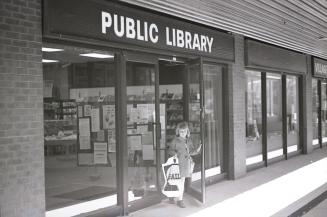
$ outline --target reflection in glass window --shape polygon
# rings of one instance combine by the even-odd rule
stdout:
[[[319,103],[318,86],[318,81],[317,79],[313,79],[312,82],[312,113],[313,139],[313,144],[314,146],[319,145],[318,132],[318,127],[319,121],[318,123],[319,117]]]
[[[223,83],[222,74],[222,67],[218,65],[208,64],[203,64],[204,87],[204,91],[205,113],[204,119],[205,149],[205,169],[215,168],[219,171],[221,171],[220,167],[222,162],[223,134],[222,108],[222,81]]]
[[[132,201],[156,195],[158,188],[157,184],[156,161],[156,140],[155,127],[154,123],[156,114],[155,107],[155,66],[150,64],[131,62],[127,62],[126,68],[127,80],[127,133],[128,159],[128,186],[129,184],[128,200]]]
[[[299,150],[300,149],[299,136],[299,99],[298,82],[298,78],[295,76],[291,76],[287,75],[286,78],[286,90],[287,116],[286,114],[287,122],[287,147],[288,153]]]
[[[44,106],[44,134],[45,156],[45,173],[46,209],[55,216],[58,208],[64,208],[66,213],[76,216],[80,213],[92,211],[92,207],[84,206],[80,203],[102,198],[98,203],[98,208],[115,205],[117,201],[116,167],[115,112],[115,99],[114,84],[115,76],[114,57],[113,53],[69,46],[64,46],[53,44],[44,44],[43,51]],[[71,205],[77,205],[76,209],[71,210]]]
[[[282,88],[281,75],[271,73],[267,73],[266,79],[267,107],[267,137],[268,159],[276,157],[283,155],[282,144],[283,146],[282,133],[282,125],[283,127],[282,118]]]
[[[246,136],[247,158],[247,165],[259,162],[263,160],[262,155],[262,113],[261,80],[261,72],[255,71],[246,71],[246,93],[245,97],[246,97],[245,101],[246,117]]]

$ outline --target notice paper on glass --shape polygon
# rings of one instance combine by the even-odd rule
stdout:
[[[83,106],[78,106],[77,115],[79,117],[83,117]]]
[[[108,160],[107,162],[107,143],[94,143],[94,164],[107,164]]]
[[[142,123],[146,123],[151,120],[147,120],[150,118],[148,117],[152,115],[152,114],[148,112],[151,112],[151,109],[149,109],[150,105],[146,104],[138,104],[137,107],[139,111],[139,122]]]
[[[91,105],[84,105],[84,116],[91,116]]]
[[[133,136],[128,136],[127,139],[127,143],[130,150],[142,150],[142,144],[141,135],[131,135]]]
[[[102,106],[103,114],[103,129],[114,129],[115,127],[115,106],[113,105],[104,105]]]
[[[140,120],[140,110],[137,108],[131,107],[130,110],[130,117],[129,115],[130,122],[134,123],[138,123]]]
[[[90,119],[88,118],[80,118],[78,119],[79,127],[79,144],[80,150],[87,150],[91,149],[90,140]]]
[[[97,133],[97,141],[104,142],[105,140],[105,131],[103,130],[99,130]]]
[[[91,111],[91,126],[92,132],[96,132],[100,130],[100,119],[99,114],[100,116],[99,109],[100,108],[92,108]]]
[[[78,121],[79,119],[78,123],[79,121],[79,135],[82,136],[86,136],[90,137],[90,119],[88,118],[79,118]]]
[[[108,152],[116,152],[116,141],[115,134],[115,130],[108,130]]]
[[[91,145],[90,138],[89,136],[79,136],[79,149],[82,150],[89,150],[91,149]]]
[[[154,150],[152,145],[142,145],[143,160],[154,160]]]
[[[152,132],[147,132],[149,133],[142,134],[142,145],[146,145],[153,146],[153,137]]]
[[[147,131],[148,133],[148,125],[138,125],[137,128],[137,133],[142,134],[146,133]]]

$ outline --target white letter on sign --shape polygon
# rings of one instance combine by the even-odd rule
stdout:
[[[110,13],[104,12],[102,10],[102,33],[105,34],[106,34],[106,28],[111,27],[112,23],[112,19]]]
[[[208,44],[209,48],[209,53],[211,53],[213,41],[213,37],[212,36],[209,40],[209,37],[206,37],[207,39]]]
[[[157,37],[159,37],[158,34],[158,27],[156,26],[157,25],[152,23],[149,27],[149,33],[150,39],[152,43],[157,43],[159,38]],[[155,33],[157,34],[154,34]]]
[[[176,31],[177,37],[177,47],[183,48],[185,43],[184,42],[184,32],[181,30],[177,29]]]
[[[134,19],[127,17],[126,18],[126,37],[128,38],[132,38],[133,40],[136,36],[135,25]]]
[[[118,18],[117,14],[114,14],[114,29],[115,35],[119,37],[123,37],[125,33],[125,26],[124,22],[125,20],[124,16],[121,16],[120,19],[121,17],[120,22],[120,30],[118,29],[119,23],[118,25],[119,21],[119,17]]]

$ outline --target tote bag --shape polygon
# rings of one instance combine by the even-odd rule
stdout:
[[[182,193],[181,190],[181,186],[183,183],[181,179],[178,158],[175,156],[168,158],[167,162],[163,164],[162,165],[162,169],[165,181],[165,182],[162,188],[162,193],[168,197],[177,197]]]

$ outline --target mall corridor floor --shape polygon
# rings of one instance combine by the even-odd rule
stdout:
[[[326,199],[313,208],[303,215],[303,217],[326,217],[327,215],[327,197]]]
[[[327,148],[314,150],[312,154],[298,156],[269,165],[269,167],[263,168],[249,172],[246,176],[237,180],[226,180],[208,187],[206,191],[206,204],[203,205],[186,194],[185,203],[188,208],[182,209],[165,200],[159,204],[147,208],[130,214],[133,217],[162,217],[166,216],[179,217],[206,217],[210,216],[231,217],[261,217],[270,216],[279,217],[290,216],[327,190]],[[319,216],[327,216],[326,205],[326,200],[305,214],[306,217]],[[317,215],[318,211],[323,215]]]

